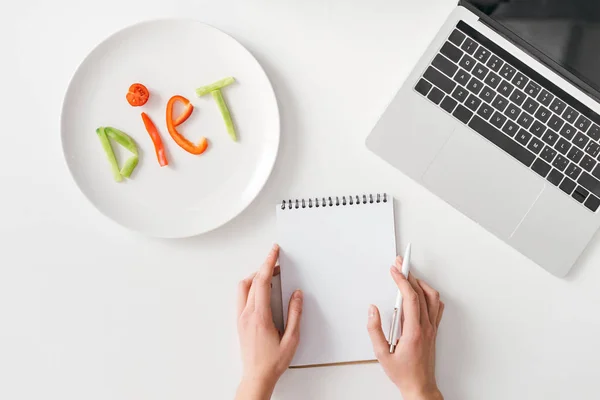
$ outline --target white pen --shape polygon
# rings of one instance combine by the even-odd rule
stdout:
[[[399,330],[402,310],[402,296],[400,290],[398,290],[395,304],[393,313],[392,322],[390,328],[389,340],[390,348],[390,353],[394,353],[397,344],[399,339],[400,334]],[[406,249],[403,260],[402,269],[401,273],[407,278],[410,271],[411,243],[409,243]]]

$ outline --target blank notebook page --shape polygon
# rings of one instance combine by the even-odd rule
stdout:
[[[284,320],[287,321],[288,302],[295,289],[303,289],[304,303],[301,325],[300,343],[291,366],[303,366],[374,360],[374,354],[366,328],[369,304],[375,304],[381,310],[385,336],[387,337],[397,289],[388,271],[396,256],[393,199],[386,195],[366,196],[366,205],[361,195],[357,204],[355,195],[351,206],[348,197],[340,198],[338,207],[335,199],[317,202],[305,200],[302,208],[302,200],[282,203],[277,206],[277,226],[278,242],[281,248],[280,257]]]

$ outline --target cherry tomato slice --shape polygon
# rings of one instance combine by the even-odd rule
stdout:
[[[149,97],[149,92],[147,88],[143,84],[139,83],[134,83],[136,84],[131,85],[127,94],[126,98],[129,104],[134,107],[143,106],[148,101]]]

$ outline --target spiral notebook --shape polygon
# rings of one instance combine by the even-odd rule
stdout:
[[[396,246],[393,199],[385,194],[283,200],[277,207],[277,238],[280,248],[281,281],[284,321],[287,321],[287,312],[290,296],[298,287],[304,291],[304,305],[301,326],[300,345],[290,366],[296,367],[367,361],[375,359],[366,327],[369,303],[377,305],[381,311],[384,331],[387,335],[397,289],[390,276],[389,267],[393,264],[396,254]]]

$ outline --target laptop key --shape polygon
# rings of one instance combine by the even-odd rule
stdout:
[[[583,203],[586,198],[589,194],[587,190],[580,186],[578,186],[572,194],[572,197],[576,200],[581,203]]]
[[[499,72],[504,62],[494,55],[492,55],[486,64],[491,69],[496,72]]]
[[[581,149],[584,149],[589,141],[589,138],[580,132],[578,132],[573,140],[573,142],[574,144]]]
[[[524,146],[528,146],[527,145],[532,136],[530,133],[523,129],[520,129],[516,137],[516,140]]]
[[[549,163],[551,163],[557,154],[556,150],[553,149],[547,145],[546,145],[542,151],[541,156],[543,159]]]
[[[594,212],[596,212],[600,206],[600,199],[599,199],[593,195],[590,195],[584,204],[587,208]]]
[[[490,121],[496,128],[500,129],[506,121],[508,119],[497,111],[493,114],[493,115]]]
[[[576,180],[579,176],[581,174],[582,170],[580,167],[573,163],[569,164],[565,171],[566,175],[570,177],[571,179]]]
[[[550,117],[551,113],[548,109],[542,106],[540,106],[538,110],[535,113],[535,117],[541,121],[541,122],[546,123]]]
[[[527,85],[524,92],[535,98],[541,90],[541,86],[536,83],[532,81],[530,81],[528,85]]]
[[[574,124],[578,117],[579,117],[579,113],[576,111],[571,107],[567,107],[562,116],[568,123],[573,124]]]
[[[557,186],[560,184],[564,177],[564,175],[559,171],[555,169],[553,169],[549,174],[547,177],[547,180],[554,185]]]
[[[555,98],[552,102],[550,106],[550,109],[554,112],[560,116],[566,107],[566,105],[564,102],[557,98]]]
[[[589,172],[592,172],[596,166],[596,161],[587,155],[584,155],[580,163],[579,164],[583,169]]]
[[[433,88],[428,95],[427,98],[436,104],[439,104],[443,98],[444,97],[444,93],[439,89],[437,87],[433,87]]]
[[[489,86],[485,86],[479,95],[481,99],[488,103],[491,103],[496,94]]]
[[[514,91],[510,97],[511,102],[512,101],[519,106],[521,106],[525,100],[526,99],[526,95],[522,92],[519,90],[514,90]]]
[[[536,159],[532,166],[532,169],[541,176],[545,178],[551,169],[551,167],[549,164],[538,158],[539,159]]]
[[[593,139],[597,141],[600,140],[600,128],[598,125],[594,124],[593,124],[589,130],[587,131],[587,135],[591,137]]]
[[[456,100],[459,102],[462,102],[468,97],[469,93],[466,89],[461,86],[457,86],[454,91],[453,91],[451,96]]]
[[[468,98],[465,103],[466,107],[473,111],[476,111],[481,103],[483,101],[474,95],[472,93]]]
[[[584,171],[578,179],[577,182],[586,189],[593,193],[596,196],[600,197],[600,181],[588,173]]]
[[[473,114],[474,113],[462,105],[460,103],[456,108],[454,112],[451,114],[454,116],[462,122],[466,124],[469,120]]]
[[[469,90],[475,94],[479,93],[483,87],[483,83],[479,80],[477,78],[473,77],[466,86],[468,90]]]
[[[579,163],[579,162],[582,158],[584,154],[582,150],[578,149],[578,148],[573,146],[567,155],[567,157],[573,161],[575,163]]]
[[[450,35],[448,39],[457,46],[460,46],[465,38],[466,37],[463,33],[456,29],[450,34]]]
[[[591,125],[591,121],[584,116],[582,114],[577,120],[575,124],[575,127],[585,133],[590,126]]]
[[[463,55],[463,51],[462,51],[451,43],[447,42],[442,46],[441,50],[440,48],[440,53],[444,55],[457,64]]]
[[[482,63],[478,63],[472,72],[474,76],[483,81],[489,71],[489,69],[481,64]]]
[[[556,133],[550,130],[547,130],[545,134],[543,135],[542,140],[549,145],[552,146],[557,142],[559,135]]]
[[[505,97],[509,97],[514,88],[515,87],[506,81],[501,82],[501,83],[497,89],[499,93],[505,96]]]
[[[501,95],[497,95],[492,102],[492,106],[501,112],[503,112],[506,108],[508,104],[508,100],[502,96]]]
[[[528,112],[529,114],[534,115],[534,114],[537,109],[539,105],[536,101],[531,98],[527,98],[523,105],[524,110]]]
[[[517,120],[517,123],[526,129],[527,129],[532,125],[534,118],[530,115],[526,113],[521,113]]]
[[[490,51],[481,46],[481,44],[474,54],[474,57],[481,62],[484,63],[490,58]]]
[[[446,76],[431,66],[427,68],[424,74],[424,78],[448,94],[452,93],[452,92],[456,85],[456,83]]]
[[[557,155],[557,156],[552,164],[557,170],[561,171],[565,171],[565,170],[569,163],[568,159],[563,156],[562,154]]]
[[[468,53],[472,55],[476,50],[478,46],[477,43],[468,37],[467,37],[461,46],[461,49]]]
[[[493,143],[525,165],[530,167],[535,158],[534,154],[525,148],[485,121],[478,116],[474,116],[469,125],[472,129]]]
[[[465,54],[460,61],[459,64],[461,67],[470,72],[473,69],[476,62],[473,58],[466,54]]]
[[[432,62],[432,65],[450,77],[454,76],[458,69],[457,65],[453,63],[441,54],[438,54]]]
[[[420,79],[418,83],[414,86],[416,91],[424,96],[426,96],[429,91],[432,87],[432,84],[423,79]]]
[[[545,126],[539,121],[535,120],[529,129],[529,131],[533,134],[538,137],[542,137],[542,136],[546,130]]]
[[[485,79],[484,82],[488,85],[494,89],[498,86],[501,81],[501,79],[499,76],[492,72],[490,72]]]
[[[504,112],[505,115],[509,118],[515,121],[521,112],[521,111],[517,106],[510,102]]]
[[[477,109],[477,114],[483,118],[483,119],[488,120],[491,116],[493,114],[494,110],[491,106],[485,103],[484,102],[478,110]]]
[[[565,124],[562,128],[559,133],[568,140],[571,140],[574,136],[576,131],[575,128],[568,124]]]
[[[533,137],[529,143],[530,144],[526,147],[535,154],[539,154],[542,149],[544,145],[542,141],[534,137]]]
[[[592,173],[593,176],[599,179],[600,179],[600,163],[594,170]]]
[[[567,177],[566,177],[560,185],[559,188],[564,192],[569,195],[573,192],[577,185],[574,181]]]
[[[509,64],[505,64],[502,68],[500,72],[500,75],[506,79],[509,80],[511,80],[515,74],[516,70],[511,66]]]
[[[565,122],[556,115],[552,115],[547,124],[550,128],[557,132],[559,132],[564,123]]]
[[[443,100],[440,105],[442,109],[443,109],[449,113],[453,113],[452,112],[458,103],[456,100],[449,96],[446,96]]]
[[[600,153],[600,145],[594,142],[590,141],[586,147],[585,150],[591,157],[596,158],[597,158]]]
[[[537,98],[538,101],[544,105],[544,106],[549,107],[554,99],[554,96],[547,91],[546,89],[542,89],[542,90]]]
[[[523,90],[527,84],[529,80],[527,77],[520,72],[517,72],[517,73],[513,79],[512,82],[515,86]]]
[[[569,142],[565,139],[561,137],[556,145],[554,146],[561,154],[566,155],[571,147],[571,143]]]
[[[506,134],[511,137],[514,137],[517,132],[518,130],[519,132],[519,127],[517,124],[512,121],[508,120],[504,125],[501,130]],[[522,143],[523,145],[527,145],[527,141],[524,142],[526,143]]]
[[[464,86],[468,83],[471,78],[471,75],[466,71],[462,69],[459,69],[459,70],[456,74],[453,79],[458,83]]]

